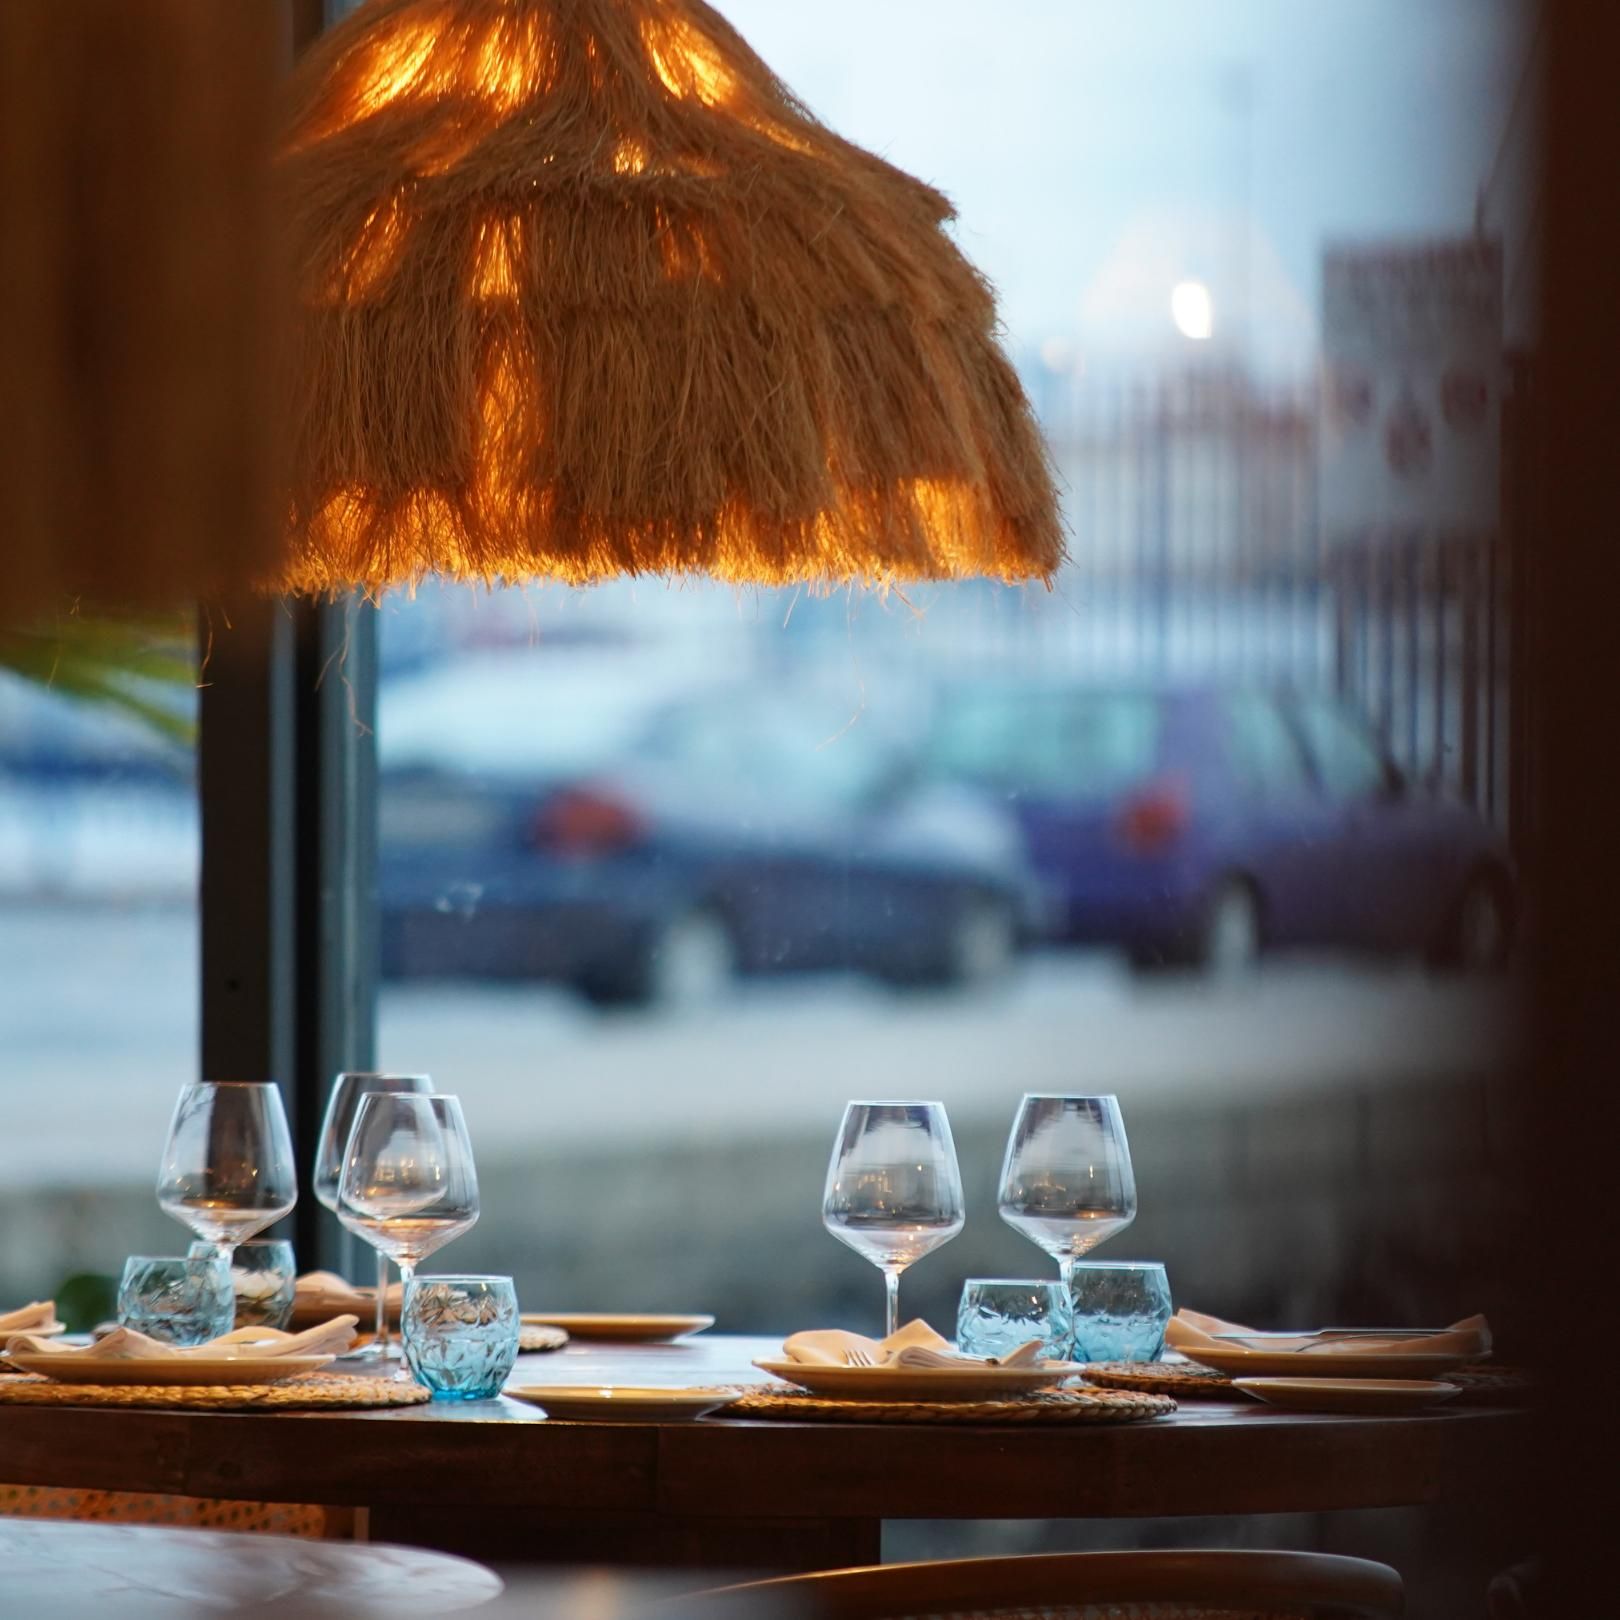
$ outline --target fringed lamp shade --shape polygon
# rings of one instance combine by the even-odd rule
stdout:
[[[1048,460],[1014,371],[996,344],[993,294],[942,229],[952,212],[941,194],[833,134],[809,114],[716,11],[696,0],[370,0],[307,53],[294,75],[279,160],[280,217],[300,284],[288,364],[292,557],[281,583],[296,590],[378,589],[435,574],[458,579],[591,581],[647,571],[776,584],[964,577],[1049,578],[1063,548]]]
[[[0,0],[0,626],[73,604],[161,606],[246,585],[279,567],[282,537],[271,495],[269,364],[272,307],[267,165],[273,133],[273,92],[285,45],[273,6],[239,0]]]

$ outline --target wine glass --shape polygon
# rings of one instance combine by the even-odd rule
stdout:
[[[157,1184],[157,1199],[164,1212],[187,1226],[228,1265],[236,1245],[264,1230],[291,1211],[296,1201],[295,1161],[280,1089],[272,1083],[204,1082],[183,1086],[171,1121]]]
[[[398,1264],[407,1293],[417,1265],[426,1257],[471,1228],[479,1217],[479,1195],[472,1150],[458,1098],[450,1095],[378,1093],[363,1094],[345,1149],[339,1184],[338,1218],[344,1225]]]
[[[886,1333],[892,1335],[898,1327],[898,1279],[903,1270],[959,1233],[964,1225],[964,1204],[960,1174],[948,1119],[942,1103],[902,1102],[849,1102],[830,1160],[823,1202],[823,1223],[833,1235],[884,1271],[886,1291]]]
[[[1117,1097],[1025,1095],[1015,1118],[1002,1169],[997,1205],[1003,1220],[1057,1259],[1066,1295],[1072,1298],[1073,1270],[1077,1260],[1129,1225],[1135,1218],[1137,1203],[1134,1175]]]
[[[335,1215],[340,1215],[339,1189],[344,1162],[344,1152],[363,1096],[374,1093],[424,1095],[434,1092],[430,1076],[356,1072],[347,1072],[337,1075],[329,1095],[314,1167],[313,1189],[318,1200]],[[383,1360],[388,1356],[388,1326],[386,1296],[388,1280],[388,1257],[382,1249],[376,1250],[377,1288],[374,1342],[367,1353]]]

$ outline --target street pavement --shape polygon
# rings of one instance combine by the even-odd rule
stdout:
[[[1010,984],[982,995],[902,994],[851,979],[800,979],[745,986],[714,1008],[678,1015],[597,1012],[547,986],[389,985],[379,1017],[379,1065],[427,1072],[462,1097],[482,1162],[495,1165],[611,1141],[636,1146],[831,1134],[850,1096],[938,1098],[961,1123],[1005,1117],[1022,1091],[1117,1091],[1127,1103],[1223,1088],[1254,1094],[1299,1092],[1336,1079],[1363,1082],[1489,1071],[1511,1054],[1518,1031],[1514,995],[1506,982],[1434,977],[1413,965],[1281,960],[1240,985],[1209,984],[1185,975],[1140,981],[1107,953],[1049,952],[1033,957]],[[154,1175],[175,1091],[196,1072],[196,917],[176,909],[9,907],[0,916],[0,1186],[139,1184]]]

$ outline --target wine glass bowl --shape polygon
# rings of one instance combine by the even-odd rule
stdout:
[[[424,1095],[433,1093],[433,1082],[428,1075],[351,1071],[338,1074],[330,1091],[314,1166],[313,1189],[318,1200],[335,1215],[340,1213],[340,1189],[345,1150],[363,1097],[373,1093]],[[373,1344],[363,1353],[377,1359],[386,1359],[389,1353],[388,1314],[388,1254],[381,1249],[376,1250],[377,1277]]]
[[[407,1286],[419,1262],[474,1226],[479,1216],[479,1192],[472,1150],[458,1098],[441,1094],[373,1093],[362,1096],[345,1150],[339,1186],[338,1216],[344,1225],[398,1264]]]
[[[1008,1141],[997,1198],[1002,1219],[1057,1260],[1066,1286],[1070,1283],[1075,1262],[1130,1225],[1137,1211],[1135,1180],[1121,1113],[1116,1096],[1024,1096]]]
[[[157,1196],[161,1208],[227,1259],[235,1246],[268,1227],[291,1211],[296,1201],[296,1171],[290,1135],[279,1088],[268,1082],[202,1082],[183,1086],[171,1121],[158,1179]]]
[[[898,1326],[898,1281],[901,1271],[961,1232],[965,1220],[962,1186],[953,1139],[943,1105],[931,1102],[851,1102],[847,1106],[829,1165],[823,1201],[823,1223],[832,1235],[884,1271],[887,1333],[892,1334]]]

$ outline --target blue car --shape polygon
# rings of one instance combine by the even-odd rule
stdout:
[[[1511,945],[1517,906],[1513,869],[1504,840],[1472,809],[1409,782],[1355,716],[1325,696],[1213,687],[1101,687],[1033,683],[979,686],[945,694],[924,751],[930,773],[992,792],[1020,821],[1030,858],[1046,889],[1053,936],[1063,939],[1119,945],[1141,966],[1183,962],[1223,970],[1244,967],[1269,947],[1339,946],[1391,952],[1419,950],[1434,959],[1482,969],[1502,965]]]
[[[958,784],[924,781],[896,765],[891,745],[838,708],[802,693],[729,686],[664,708],[612,762],[551,774],[478,774],[423,765],[386,767],[382,787],[380,902],[385,976],[560,980],[600,1003],[693,1003],[711,999],[734,975],[803,970],[853,970],[904,983],[977,983],[1003,975],[1032,931],[1036,890],[1014,819]]]

